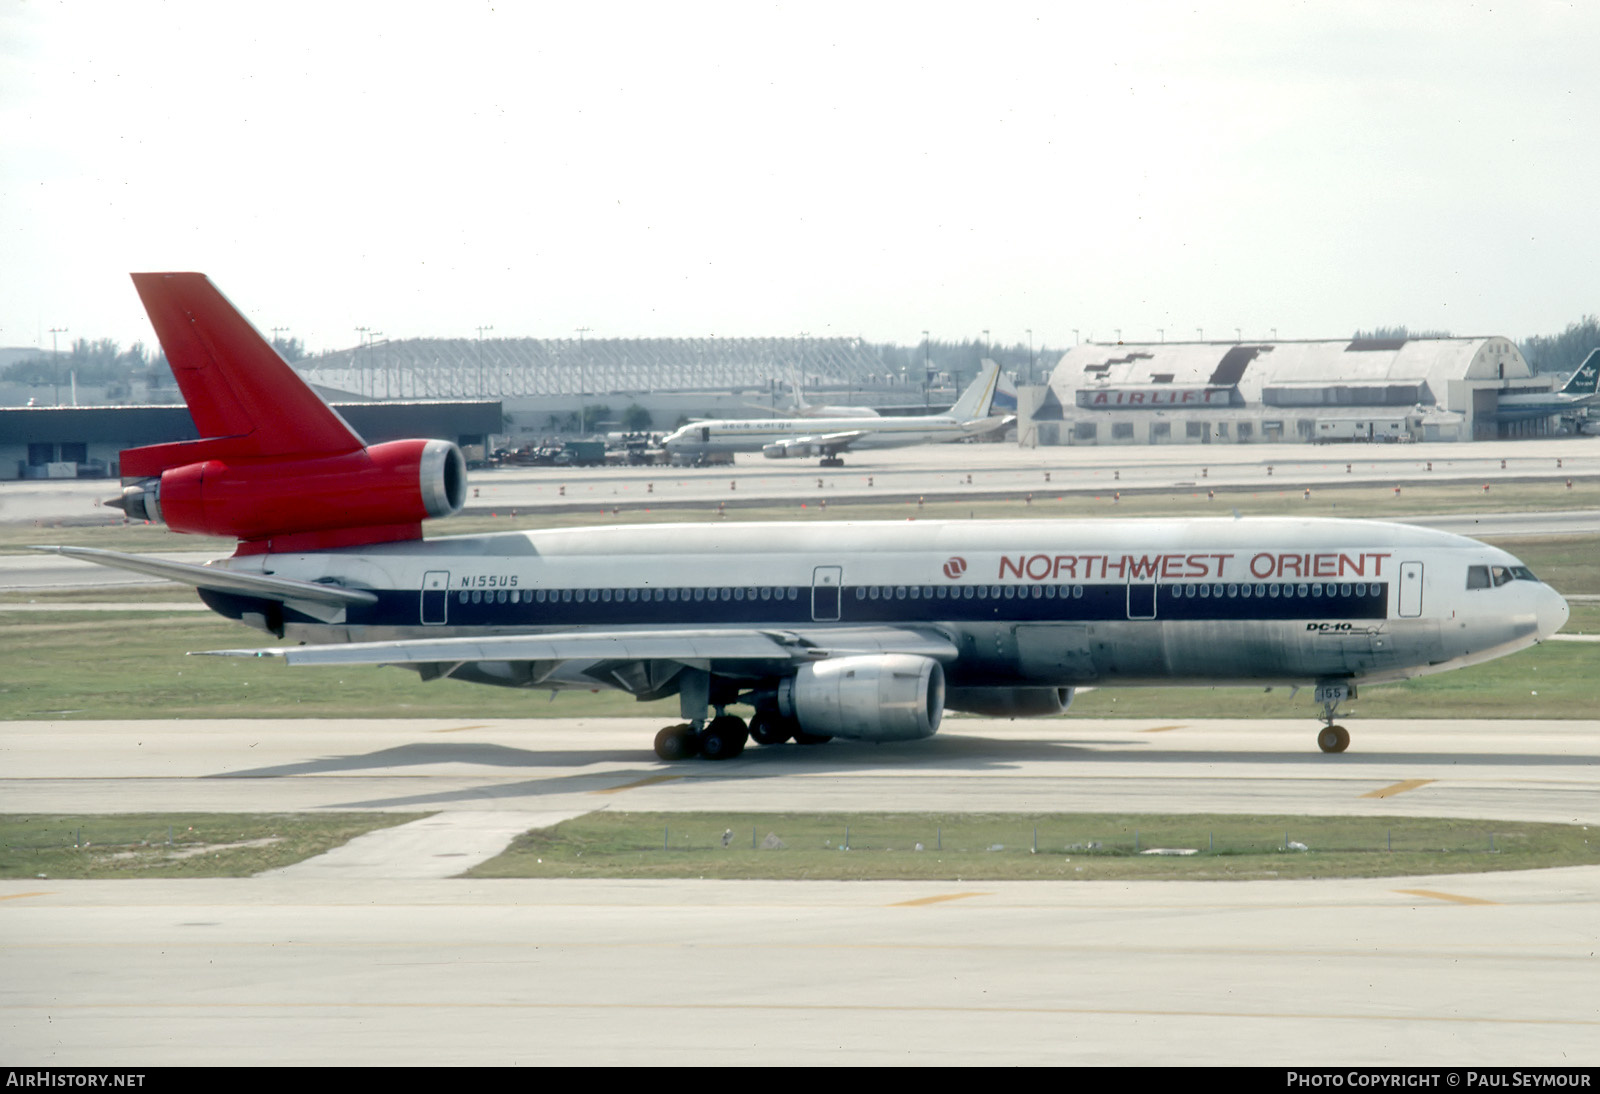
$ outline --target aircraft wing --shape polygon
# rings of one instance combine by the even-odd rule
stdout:
[[[814,627],[801,629],[713,628],[670,630],[601,630],[459,638],[417,639],[329,645],[207,651],[207,655],[243,657],[282,657],[288,665],[366,665],[445,664],[478,661],[511,662],[552,661],[661,661],[760,660],[796,664],[855,654],[914,653],[949,663],[958,657],[957,646],[943,635],[890,627]]]
[[[847,450],[849,446],[868,434],[869,430],[852,430],[825,434],[811,435],[798,438],[789,443],[797,445],[807,445],[817,452],[826,455],[831,455]]]
[[[42,546],[37,549],[110,567],[144,574],[196,587],[256,597],[337,608],[376,602],[377,597],[369,591],[265,575],[238,572],[210,566],[129,554],[94,548],[66,546]]]

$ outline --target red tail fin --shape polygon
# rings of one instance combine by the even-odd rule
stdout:
[[[146,273],[131,275],[202,439],[203,452],[193,444],[152,446],[141,450],[134,467],[124,466],[124,475],[153,474],[166,467],[200,458],[335,455],[364,448],[364,440],[301,379],[202,273]]]
[[[238,537],[241,552],[314,549],[421,538],[420,521],[460,511],[465,495],[465,463],[458,447],[446,441],[415,439],[369,446],[289,366],[204,276],[193,272],[132,275],[202,439],[122,451],[123,496],[113,502],[131,516],[163,522],[176,531]]]

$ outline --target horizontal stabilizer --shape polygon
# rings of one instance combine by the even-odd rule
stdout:
[[[238,572],[216,567],[159,559],[92,548],[65,546],[41,546],[36,549],[111,567],[169,580],[194,587],[277,601],[290,600],[339,607],[377,602],[375,594],[367,591],[264,575]]]

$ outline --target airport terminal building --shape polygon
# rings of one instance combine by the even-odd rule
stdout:
[[[1314,341],[1081,344],[1066,352],[1045,386],[1024,389],[1019,408],[1019,441],[1025,446],[1360,441],[1451,441],[1549,435],[1561,430],[1561,418],[1501,412],[1501,396],[1547,394],[1554,387],[1550,376],[1536,376],[1513,341],[1497,337]]]
[[[187,406],[0,407],[0,480],[62,478],[115,478],[120,475],[119,458],[122,449],[197,439],[198,435]],[[501,403],[486,401],[421,401],[386,403],[333,403],[335,409],[369,444],[414,437],[451,439],[462,445],[482,445],[488,437],[503,431]]]

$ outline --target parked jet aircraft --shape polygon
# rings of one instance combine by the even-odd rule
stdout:
[[[802,385],[797,380],[792,380],[793,402],[790,409],[793,417],[812,419],[817,418],[867,418],[915,416],[920,413],[925,416],[930,413],[924,406],[907,404],[871,407],[856,405],[815,405],[806,401]],[[1018,406],[1017,388],[1011,378],[1002,371],[998,377],[989,412],[990,416],[1007,415],[1006,424],[1014,421]]]
[[[999,365],[985,360],[978,375],[946,414],[897,417],[869,417],[704,420],[687,424],[666,437],[662,443],[673,456],[762,451],[769,458],[820,456],[822,466],[835,467],[844,465],[839,454],[849,449],[878,448],[953,441],[985,434],[1008,425],[1014,419],[988,416],[999,376]]]
[[[201,274],[134,274],[134,280],[203,439],[122,452],[123,493],[112,504],[178,531],[238,537],[235,555],[201,566],[85,548],[46,548],[77,558],[191,584],[217,613],[308,645],[222,653],[281,656],[291,665],[400,665],[430,680],[445,678],[528,689],[618,688],[646,700],[678,695],[682,721],[655,735],[662,759],[736,757],[748,742],[922,739],[935,733],[946,709],[1008,717],[1064,712],[1077,685],[1313,685],[1323,708],[1319,747],[1342,752],[1350,738],[1333,716],[1358,685],[1398,680],[1486,661],[1546,639],[1567,620],[1566,602],[1506,551],[1446,533],[1380,522],[1284,519],[938,522],[633,526],[422,538],[421,521],[459,511],[465,496],[465,462],[453,443],[416,439],[368,446],[314,394]],[[752,708],[749,725],[729,708]]]
[[[1496,418],[1503,421],[1521,420],[1560,415],[1568,415],[1594,404],[1600,399],[1600,349],[1594,349],[1559,391],[1550,393],[1503,395],[1498,398]]]
[[[818,405],[809,403],[805,397],[804,386],[796,373],[791,369],[789,386],[792,393],[791,413],[793,417],[809,419],[822,418],[876,418],[880,416],[878,411],[873,407],[852,405]]]

